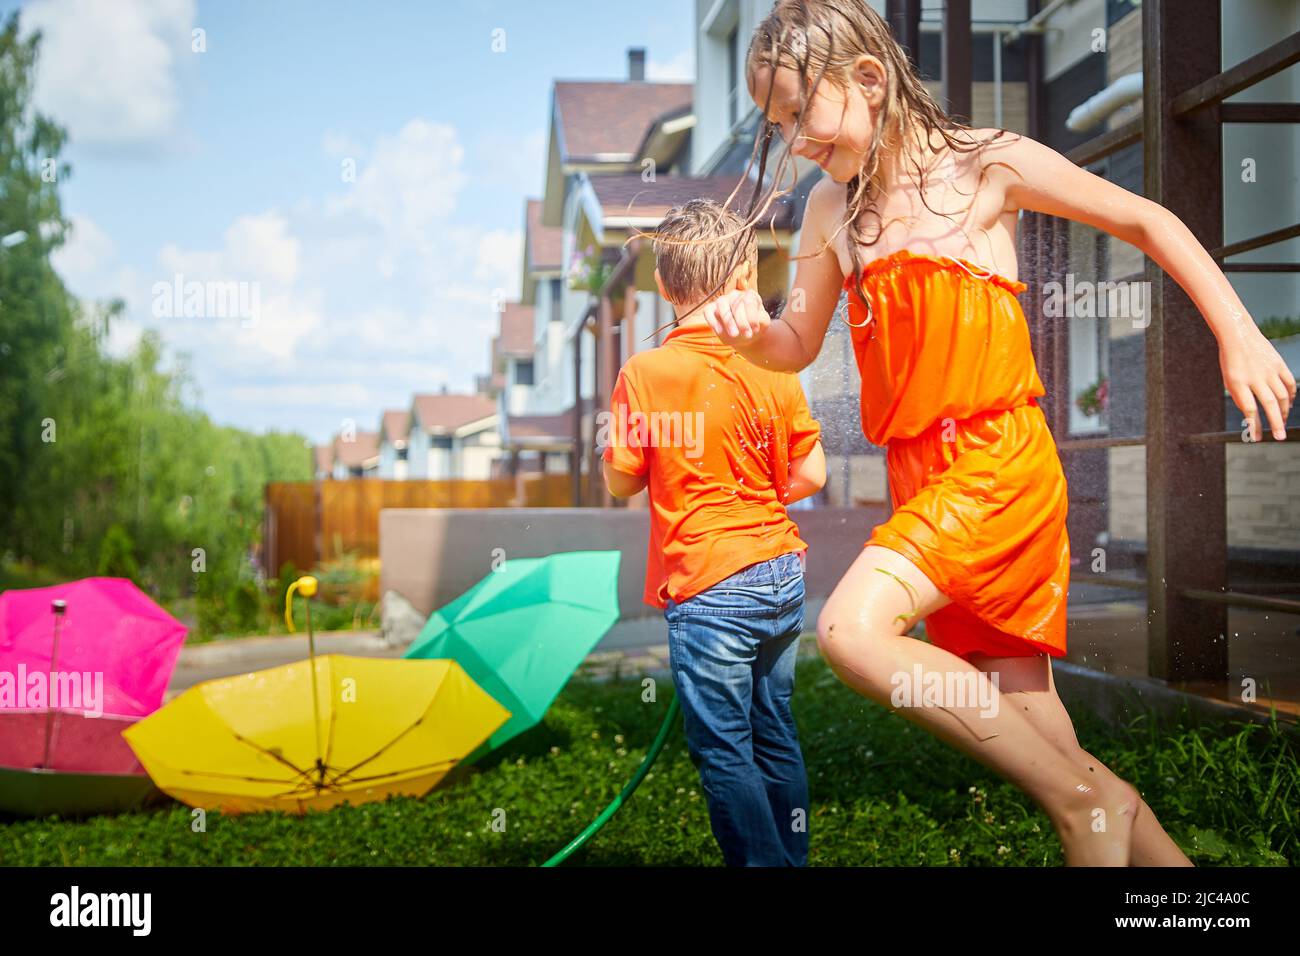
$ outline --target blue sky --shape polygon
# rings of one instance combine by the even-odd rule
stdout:
[[[692,0],[655,3],[512,0],[371,2],[215,0],[0,0],[0,11],[20,9],[25,31],[38,26],[44,34],[36,106],[69,129],[72,175],[61,187],[65,213],[74,221],[74,237],[54,262],[73,292],[85,298],[123,298],[129,315],[113,332],[113,350],[128,349],[143,328],[159,328],[174,354],[186,353],[200,404],[216,421],[254,429],[297,429],[322,442],[350,418],[362,429],[375,428],[383,407],[404,407],[415,391],[470,390],[475,374],[486,371],[494,295],[518,295],[524,198],[541,194],[549,90],[554,79],[622,79],[629,45],[647,47],[649,79],[689,80],[694,74]],[[243,282],[258,295],[256,317],[159,314],[156,285],[182,282]],[[207,49],[193,51],[195,28]]]

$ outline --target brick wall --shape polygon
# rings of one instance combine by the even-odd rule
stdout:
[[[1294,553],[1300,549],[1300,447],[1293,442],[1277,442],[1270,438],[1256,445],[1230,444],[1226,450],[1227,510],[1227,536],[1229,547],[1280,549]],[[1143,542],[1146,538],[1145,447],[1122,447],[1111,450],[1109,468],[1109,532],[1112,537]]]

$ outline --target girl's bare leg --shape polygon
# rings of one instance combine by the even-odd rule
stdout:
[[[818,621],[819,650],[838,677],[861,694],[893,710],[1003,776],[1026,793],[1045,811],[1060,837],[1067,865],[1128,866],[1132,826],[1140,798],[1135,789],[1114,775],[1100,777],[1059,752],[1022,710],[1003,698],[994,681],[970,663],[936,646],[905,636],[913,624],[950,602],[913,563],[899,553],[881,547],[867,546],[829,597]],[[922,687],[915,686],[918,666],[923,685],[973,688],[978,694],[942,695],[935,701],[924,700]],[[914,697],[896,706],[893,702],[909,685]]]
[[[999,688],[1006,702],[1022,712],[1067,759],[1087,769],[1090,774],[1111,777],[1115,776],[1109,768],[1080,746],[1070,716],[1057,694],[1049,656],[996,658],[981,655],[972,658],[972,663],[984,672],[999,674]],[[1131,844],[1130,866],[1194,866],[1189,859],[1163,829],[1154,813],[1145,802],[1141,801],[1134,819]]]

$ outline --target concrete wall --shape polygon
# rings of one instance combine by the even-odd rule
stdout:
[[[493,557],[524,558],[576,550],[618,550],[623,553],[619,579],[619,601],[623,617],[606,638],[601,647],[635,646],[664,640],[662,612],[642,602],[648,544],[649,512],[623,509],[385,509],[380,512],[381,594],[395,589],[425,615],[453,600],[492,570]],[[888,518],[885,508],[827,509],[800,510],[795,518],[809,547],[806,626],[813,628],[822,603],[863,547],[874,525]]]

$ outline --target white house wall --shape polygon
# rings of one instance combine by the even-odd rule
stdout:
[[[1043,33],[1043,82],[1048,83],[1085,58],[1093,55],[1094,30],[1106,30],[1106,0],[1075,0],[1057,9],[1048,20],[1050,28]]]
[[[470,480],[484,480],[491,477],[491,463],[501,455],[500,435],[497,427],[497,423],[494,419],[489,426],[466,435],[457,435],[453,441],[454,469],[453,477]]]
[[[429,467],[430,444],[428,435],[413,417],[408,447],[408,477],[412,479],[425,479],[430,476]]]

